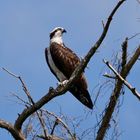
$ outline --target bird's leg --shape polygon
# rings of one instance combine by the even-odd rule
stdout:
[[[61,82],[58,82],[58,85],[63,86],[65,86],[68,82],[68,80],[65,80]]]

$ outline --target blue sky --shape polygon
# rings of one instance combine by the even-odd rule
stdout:
[[[77,53],[81,57],[83,57],[98,38],[102,31],[102,20],[106,21],[107,18],[112,9],[115,5],[117,1],[107,0],[104,1],[100,0],[73,0],[69,1],[61,0],[57,2],[54,0],[4,0],[0,0],[0,67],[4,67],[13,72],[20,75],[25,81],[33,98],[36,101],[46,93],[50,86],[56,87],[57,80],[54,77],[49,70],[46,64],[44,54],[44,50],[49,44],[49,33],[55,26],[62,26],[67,30],[67,34],[64,35],[64,40],[65,44]],[[103,63],[102,59],[110,60],[114,52],[121,50],[120,46],[125,37],[129,37],[140,31],[140,14],[140,5],[135,1],[127,0],[115,15],[111,25],[107,36],[98,52],[94,56],[89,64],[85,74],[89,84],[89,90],[93,100],[97,91],[95,88],[97,84],[102,83],[104,79],[101,74],[103,70],[107,69]],[[24,106],[17,105],[14,98],[10,96],[13,92],[25,99],[26,98],[18,81],[0,69],[0,110],[0,118],[2,118],[13,123],[18,113],[20,113]],[[123,132],[120,138],[121,140],[130,139],[137,139],[140,137],[139,130],[140,122],[138,121],[140,116],[139,102],[127,89],[126,91],[122,107],[120,108],[119,119],[119,129]],[[64,114],[71,116],[80,116],[84,115],[83,109],[85,110],[84,106],[77,101],[71,94],[67,93],[67,94],[54,99],[43,107],[57,114],[61,108]],[[99,114],[105,106],[108,96],[112,93],[106,91],[104,96],[102,92],[92,116],[83,124],[87,128],[90,126],[94,126],[95,122],[95,113]],[[133,84],[140,91],[139,85],[140,77],[138,77],[140,67],[139,62],[134,67],[128,78],[129,82]],[[131,55],[140,42],[140,36],[139,36],[129,41],[129,49]],[[0,129],[0,139],[9,139],[11,138],[5,130]]]

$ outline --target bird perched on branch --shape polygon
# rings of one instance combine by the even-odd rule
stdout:
[[[64,28],[60,27],[56,27],[50,34],[50,45],[49,47],[45,49],[45,55],[47,63],[51,71],[56,77],[59,80],[61,84],[65,84],[71,76],[73,72],[80,62],[80,60],[79,58],[71,49],[67,48],[63,42],[62,36],[66,31]],[[80,102],[86,106],[91,109],[93,108],[93,104],[88,91],[87,88],[87,83],[84,74],[82,73],[79,77],[73,84],[70,88],[69,90]]]

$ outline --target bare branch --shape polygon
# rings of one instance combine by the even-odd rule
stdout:
[[[30,103],[24,100],[16,94],[15,93],[11,93],[13,94],[11,95],[15,97],[22,102],[26,107],[32,105]]]
[[[28,98],[29,102],[31,102],[32,105],[36,104],[35,103],[32,98],[29,91],[28,90],[24,82],[20,76],[19,75],[19,79],[23,87],[23,89]],[[43,119],[38,111],[36,111],[36,113],[38,117],[39,120],[44,132],[44,136],[47,138],[48,133],[47,135],[47,128],[46,130],[45,124],[43,120]]]
[[[37,115],[43,130],[45,138],[46,137],[47,139],[48,136],[46,127],[45,122],[42,115],[41,116],[42,112],[41,110],[38,111],[36,111],[36,113]],[[40,113],[38,112],[40,111]]]
[[[97,135],[96,140],[103,140],[104,137],[107,130],[109,126],[109,123],[111,119],[113,113],[118,100],[121,94],[120,95],[123,84],[124,83],[120,80],[118,80],[116,84],[111,97],[110,96],[110,101],[107,108],[106,107],[106,111],[103,117],[101,125],[97,133]],[[121,71],[120,74],[123,78],[123,79],[127,79],[126,78],[130,71],[132,67],[135,63],[140,55],[140,45],[135,52],[134,54],[129,61]]]
[[[72,140],[76,140],[75,139],[74,135],[73,135],[68,127],[62,120],[62,119],[57,116],[53,113],[46,110],[43,110],[43,111],[52,116],[57,120],[57,123],[61,123],[63,127],[67,130],[68,134],[71,136]]]
[[[19,80],[21,82],[23,89],[27,96],[30,102],[32,102],[32,99],[28,90],[24,82],[21,77],[13,73],[5,68],[2,68],[2,69],[12,76]]]
[[[140,33],[137,33],[132,36],[127,39],[130,40],[134,38],[139,35],[140,35]]]
[[[104,60],[103,60],[106,65],[110,68],[119,79],[120,80],[129,88],[127,89],[130,89],[134,96],[135,95],[140,101],[140,93],[138,93],[138,92],[135,88],[131,86],[131,84],[126,81],[113,67],[108,61]]]
[[[9,132],[10,132],[13,137],[17,140],[25,140],[25,139],[24,135],[15,128],[14,127],[11,123],[5,121],[0,119],[0,127],[5,129]]]
[[[53,135],[55,128],[59,123],[59,121],[60,120],[56,119],[53,126],[52,130],[50,134]]]
[[[116,77],[108,74],[109,73],[105,73],[103,76],[108,78],[115,79],[116,79]]]
[[[18,77],[20,76],[16,75],[8,70],[4,68],[2,68],[2,69],[12,76],[16,78],[20,78]]]
[[[130,70],[134,64],[138,59],[140,55],[140,44],[139,46],[136,50],[134,54],[130,59],[126,65],[124,71],[125,74],[126,72],[126,71]]]
[[[21,83],[22,84],[23,90],[28,98],[28,99],[31,104],[28,103],[28,105],[34,105],[35,104],[30,94],[29,90],[28,90],[26,85],[24,81],[23,81],[21,77],[11,72],[5,68],[2,68],[2,69],[12,76],[18,79]],[[45,137],[47,137],[47,132],[44,124],[43,119],[40,115],[40,114],[37,110],[36,113],[40,122],[44,132]],[[22,99],[15,95],[13,96],[15,96],[22,101],[24,101]]]

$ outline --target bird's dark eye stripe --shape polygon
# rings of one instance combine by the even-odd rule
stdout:
[[[55,31],[51,33],[50,34],[50,39],[53,37],[56,31]]]

